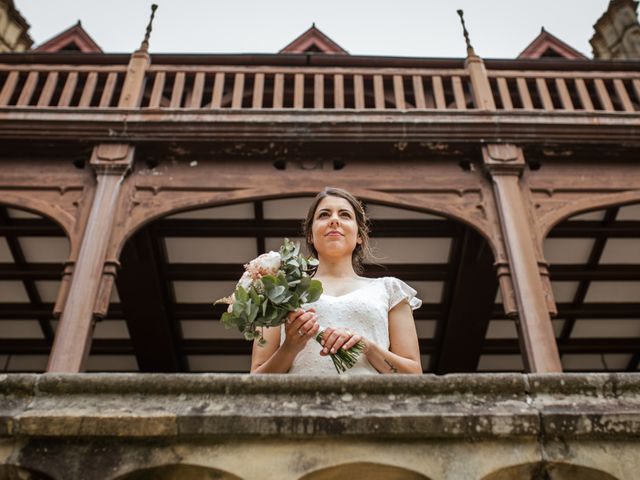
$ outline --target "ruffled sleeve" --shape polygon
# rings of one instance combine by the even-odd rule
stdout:
[[[394,277],[386,277],[386,283],[389,300],[389,310],[390,310],[401,302],[406,301],[408,302],[412,310],[418,309],[422,305],[422,301],[416,297],[417,291],[404,282]]]

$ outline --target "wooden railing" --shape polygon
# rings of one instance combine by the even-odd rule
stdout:
[[[579,111],[592,112],[596,111],[611,112],[640,112],[640,73],[632,72],[607,72],[533,71],[488,71],[497,110],[518,110],[563,111],[568,112]]]
[[[285,109],[308,110],[382,110],[395,111],[428,110],[456,111],[477,109],[468,70],[462,69],[257,66],[175,65],[153,65],[148,68],[140,103],[141,110],[174,109],[219,110],[276,110]],[[497,111],[588,112],[634,113],[640,111],[640,72],[624,72],[488,70],[487,74]],[[0,68],[0,108],[63,108],[100,109],[117,107],[127,69],[126,65],[16,65],[2,64]]]
[[[0,107],[34,107],[49,108],[53,107],[66,108],[74,107],[81,108],[101,108],[116,107],[126,72],[126,66],[91,66],[25,65],[9,68],[5,65],[0,67]]]

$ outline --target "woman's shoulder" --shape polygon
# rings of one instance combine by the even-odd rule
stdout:
[[[413,310],[421,307],[422,301],[417,296],[418,291],[405,282],[396,277],[390,276],[386,276],[384,277],[379,277],[377,280],[383,284],[389,296],[389,310],[402,301],[407,301]]]

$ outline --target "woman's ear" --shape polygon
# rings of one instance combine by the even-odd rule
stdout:
[[[357,244],[362,245],[363,242],[361,237],[359,235],[357,238]]]

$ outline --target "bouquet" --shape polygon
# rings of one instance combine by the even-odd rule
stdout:
[[[227,312],[223,313],[221,320],[227,329],[237,327],[247,341],[257,339],[260,346],[266,345],[262,332],[264,327],[276,327],[284,323],[289,312],[297,310],[302,304],[316,302],[322,293],[321,281],[311,279],[318,266],[318,259],[301,255],[299,245],[286,239],[278,252],[271,251],[259,256],[244,266],[245,270],[232,295],[218,300],[214,304],[223,303],[228,305]],[[363,342],[359,342],[348,350],[341,349],[330,357],[339,373],[351,368],[364,348]],[[314,339],[320,343],[325,331],[321,330]]]

